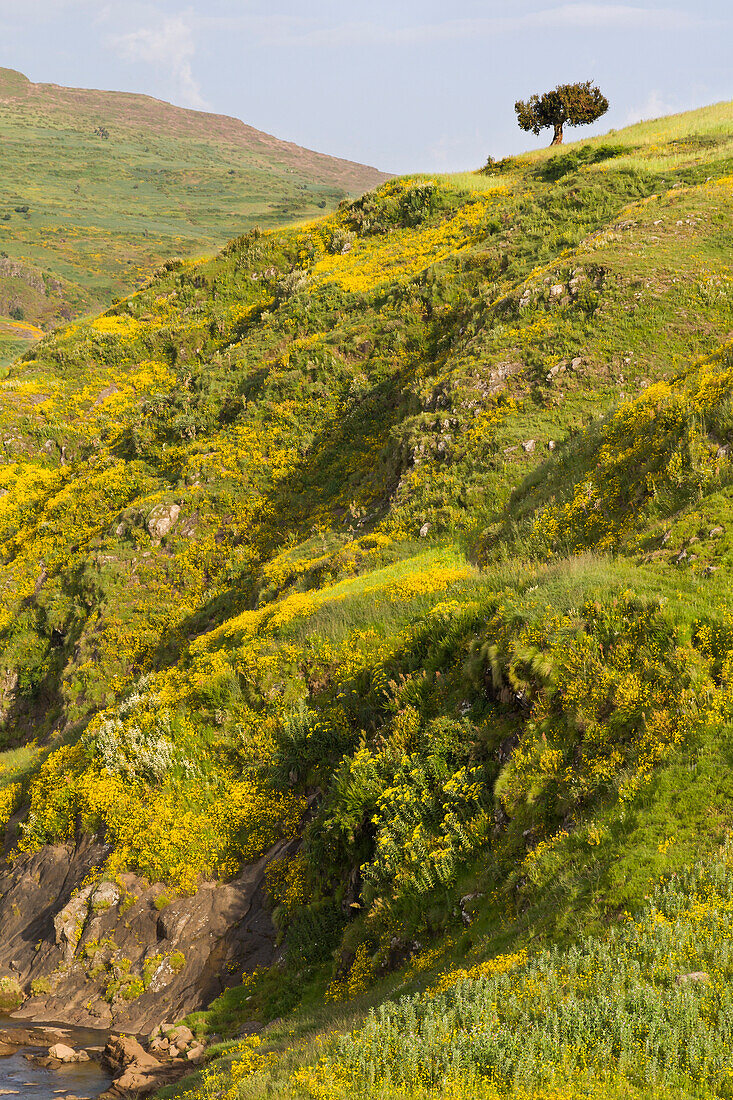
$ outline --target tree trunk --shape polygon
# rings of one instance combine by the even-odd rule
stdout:
[[[556,123],[554,126],[554,134],[551,146],[559,145],[563,143],[563,123]]]

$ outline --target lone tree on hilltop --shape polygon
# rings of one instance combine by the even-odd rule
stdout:
[[[561,85],[541,96],[533,94],[528,101],[516,101],[515,108],[519,125],[522,130],[539,134],[542,129],[553,127],[554,131],[552,145],[562,144],[563,138],[563,128],[566,124],[571,127],[593,123],[608,110],[609,102],[597,86],[592,85],[591,81]]]

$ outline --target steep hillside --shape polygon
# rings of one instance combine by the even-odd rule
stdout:
[[[0,797],[10,864],[2,879],[0,965],[14,961],[27,1016],[101,1021],[131,1030],[221,997],[192,1023],[225,1038],[285,1016],[263,1036],[217,1050],[221,1059],[190,1084],[190,1097],[729,1096],[730,852],[723,846],[733,823],[731,752],[733,637],[730,578],[733,409],[733,106],[725,104],[553,151],[509,159],[478,175],[393,180],[320,220],[274,232],[248,231],[207,262],[172,261],[143,288],[96,319],[67,327],[22,356],[3,383],[1,488],[3,739]],[[365,1008],[399,992],[410,998],[383,1006],[360,1027]],[[211,911],[223,916],[208,940],[196,933]]]
[[[265,134],[232,118],[184,109],[141,95],[65,88],[50,84],[34,84],[12,70],[0,69],[0,134],[3,152],[2,190],[0,194],[0,317],[26,321],[46,329],[80,314],[106,308],[114,298],[128,293],[163,260],[172,256],[211,253],[235,234],[257,223],[264,228],[298,222],[382,182],[387,177],[377,170],[307,150]],[[0,361],[8,361],[0,342]]]

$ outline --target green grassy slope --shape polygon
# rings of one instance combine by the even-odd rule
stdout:
[[[22,309],[25,321],[47,328],[85,312],[96,311],[133,289],[159,262],[173,255],[198,255],[214,251],[233,235],[257,223],[264,227],[293,223],[332,208],[346,196],[359,194],[387,177],[376,170],[306,150],[253,129],[234,119],[178,108],[144,96],[33,84],[14,71],[0,68],[0,131],[3,153],[2,190],[0,194],[0,318]]]
[[[287,942],[285,965],[226,994],[196,1025],[232,1035],[245,1021],[287,1016],[263,1044],[236,1045],[190,1087],[193,1096],[728,1096],[730,853],[718,854],[732,825],[731,750],[733,639],[730,610],[733,348],[730,218],[733,206],[733,107],[723,105],[553,151],[510,159],[477,176],[396,179],[318,222],[235,238],[213,261],[177,262],[98,319],[69,326],[20,358],[2,384],[4,461],[0,474],[4,771],[0,772],[2,813],[23,818],[6,836],[23,850],[103,828],[112,846],[107,873],[130,868],[185,892],[206,875],[227,875],[283,835],[303,836],[298,856],[271,868],[273,918]],[[365,1007],[402,992],[413,999],[381,1009],[355,1037],[316,1038],[358,1024]],[[707,971],[708,982],[676,985],[685,970]]]

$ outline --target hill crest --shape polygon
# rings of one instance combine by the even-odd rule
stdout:
[[[42,104],[44,110],[63,113],[71,109],[102,125],[111,111],[119,112],[114,123],[126,130],[144,127],[161,134],[178,133],[208,141],[213,136],[237,146],[244,145],[254,151],[271,154],[275,152],[287,163],[316,170],[319,178],[338,183],[350,192],[357,193],[376,186],[390,176],[376,168],[302,147],[293,142],[284,141],[233,116],[178,106],[146,94],[111,90],[74,88],[51,82],[33,82],[22,73],[15,70],[0,68],[0,103],[27,106]]]

